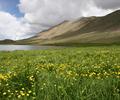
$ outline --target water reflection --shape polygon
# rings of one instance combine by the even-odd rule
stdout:
[[[25,45],[0,45],[0,51],[8,51],[21,50],[38,50],[51,49],[51,48],[55,49],[59,48],[63,48],[64,47],[52,46],[39,46]]]

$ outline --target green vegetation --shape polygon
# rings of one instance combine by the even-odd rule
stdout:
[[[0,100],[120,100],[120,47],[118,46],[101,47],[103,46],[99,47],[81,47],[61,49],[53,50],[29,51],[24,51],[4,52],[0,52]]]

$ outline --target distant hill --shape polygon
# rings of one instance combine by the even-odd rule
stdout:
[[[18,43],[35,44],[68,44],[72,44],[89,43],[120,43],[120,10],[118,10],[114,12],[102,17],[94,17],[96,16],[91,17],[87,17],[75,20],[70,21],[66,21],[62,23],[51,28],[50,29],[43,32],[39,33],[35,36],[31,38],[24,40],[18,42]]]
[[[15,41],[8,39],[4,39],[6,40],[0,40],[0,44],[14,44],[15,42]]]

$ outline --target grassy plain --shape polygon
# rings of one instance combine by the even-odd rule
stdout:
[[[74,48],[69,47],[65,49],[66,48],[57,50],[59,49],[54,50],[52,49],[48,50],[24,51],[2,52],[0,52],[0,100],[120,100],[120,47],[118,46],[110,46],[108,47],[102,46],[100,47],[72,47]]]

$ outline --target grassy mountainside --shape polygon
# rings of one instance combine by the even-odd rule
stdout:
[[[24,40],[21,42],[20,40],[20,43],[24,43],[39,44],[63,44],[85,43],[120,43],[120,10],[119,10],[112,13],[102,17],[90,17],[82,18],[78,20],[68,21],[66,21],[54,27],[49,29],[49,30],[39,33],[38,34],[38,35],[32,38]]]
[[[14,44],[16,42],[13,40],[8,39],[4,40],[0,40],[0,44]]]

